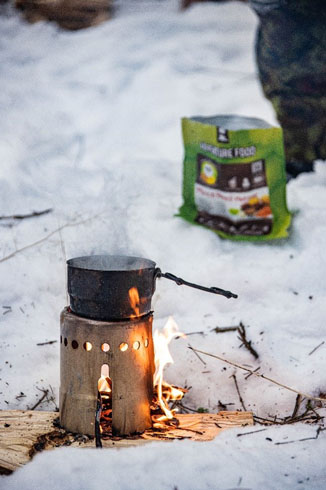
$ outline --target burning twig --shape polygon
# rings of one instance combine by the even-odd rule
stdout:
[[[21,220],[34,217],[38,217],[49,213],[53,211],[53,210],[54,209],[50,208],[42,211],[35,211],[31,213],[27,214],[19,214],[7,216],[0,216],[0,220],[10,220],[8,219],[17,220]]]
[[[236,388],[238,394],[239,400],[244,410],[245,412],[246,410],[246,406],[245,408],[244,402],[241,395],[238,385],[236,375],[234,374],[233,373],[232,377],[234,380],[234,381]]]
[[[38,346],[50,345],[55,343],[58,341],[56,340],[53,340],[49,341],[35,344]]]
[[[245,327],[241,321],[240,324],[238,328],[239,338],[242,342],[243,343],[239,346],[241,347],[243,344],[251,354],[257,359],[259,358],[259,356],[257,352],[252,346],[252,342],[247,340],[246,335],[246,331]]]
[[[60,231],[68,227],[72,227],[80,225],[97,218],[98,217],[104,213],[98,213],[98,214],[77,222],[67,223],[54,230],[44,237],[19,249],[15,250],[15,251],[0,259],[0,263],[4,262],[10,259],[20,253],[28,249],[38,245],[46,241],[54,235]]]
[[[311,395],[306,394],[277,381],[264,375],[252,370],[245,367],[234,362],[213,354],[207,352],[192,348],[188,346],[192,350],[197,352],[217,359],[228,364],[252,374],[253,375],[262,378],[287,390],[296,393],[309,400],[320,401],[318,402],[326,403],[326,398],[315,397]]]
[[[325,343],[325,341],[323,341],[318,345],[308,354],[310,356],[311,355]]]

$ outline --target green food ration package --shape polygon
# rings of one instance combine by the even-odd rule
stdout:
[[[259,119],[233,115],[227,116],[222,116],[182,118],[182,127],[185,150],[183,182],[183,194],[184,202],[178,215],[190,222],[206,226],[225,238],[256,241],[288,237],[287,229],[292,219],[286,204],[286,185],[285,162],[282,131],[280,127],[273,127],[264,121]]]

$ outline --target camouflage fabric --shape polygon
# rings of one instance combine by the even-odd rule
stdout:
[[[260,15],[260,26],[258,31],[256,48],[259,73],[264,93],[272,103],[284,132],[285,148],[287,161],[310,162],[316,159],[326,159],[326,0],[287,0],[287,4],[271,10],[265,15]]]

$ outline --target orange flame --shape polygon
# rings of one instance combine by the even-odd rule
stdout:
[[[130,305],[134,312],[134,315],[131,315],[131,318],[134,318],[140,316],[140,307],[139,309],[140,300],[138,290],[136,287],[131,287],[128,292]]]
[[[154,423],[154,427],[158,426],[155,423],[161,422],[173,419],[176,410],[170,410],[168,403],[171,401],[181,400],[184,395],[185,391],[171,385],[163,380],[163,372],[166,365],[173,363],[173,360],[168,347],[171,340],[176,337],[185,337],[185,335],[179,331],[179,329],[176,323],[172,317],[169,317],[168,321],[162,331],[155,330],[153,337],[155,353],[155,371],[153,381],[154,387],[154,391],[157,395],[157,402],[163,414],[158,416],[153,416]]]

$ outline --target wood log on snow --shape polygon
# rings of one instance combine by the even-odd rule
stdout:
[[[9,410],[0,412],[0,474],[9,474],[29,461],[36,452],[62,446],[83,447],[95,447],[94,439],[80,434],[68,433],[57,425],[59,414],[55,412],[27,411]],[[130,438],[102,438],[103,448],[110,448],[137,446],[154,441],[162,440],[187,439],[198,441],[206,441],[214,439],[222,430],[253,425],[253,417],[251,412],[226,412],[215,414],[202,413],[186,414],[181,414],[177,416],[179,423],[178,427],[167,430],[159,430],[151,429],[138,436]]]

